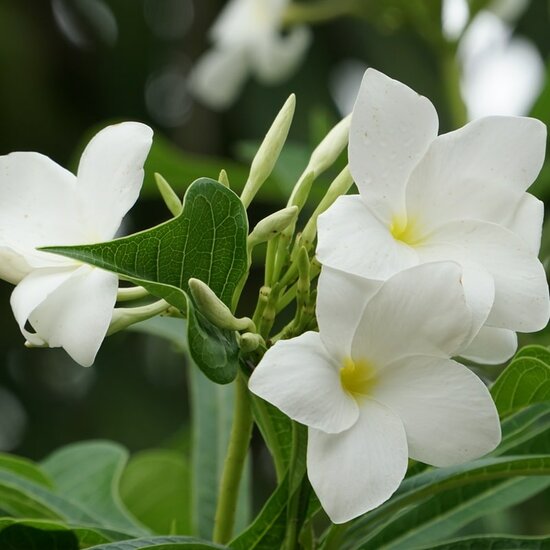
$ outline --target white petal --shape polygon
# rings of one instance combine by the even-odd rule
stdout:
[[[57,289],[71,278],[76,270],[74,266],[62,268],[47,268],[37,269],[33,271],[20,281],[12,293],[10,301],[14,315],[19,325],[21,331],[28,341],[35,345],[41,346],[45,343],[44,338],[39,334],[28,331],[25,327],[33,311],[42,303]]]
[[[437,136],[438,124],[437,113],[429,100],[421,96],[407,86],[372,69],[368,69],[365,74],[353,112],[350,131],[349,154],[350,169],[356,183],[364,199],[384,221],[390,222],[393,215],[403,213],[405,206],[405,185],[414,167],[424,154],[432,140]]]
[[[393,411],[370,399],[366,399],[361,403],[359,420],[350,429],[338,434],[328,434],[310,428],[308,435],[307,466],[309,479],[323,507],[333,523],[344,523],[375,508],[390,498],[400,484],[406,472],[408,459],[406,436],[401,420]]]
[[[0,245],[3,249],[2,255],[10,258],[0,266],[0,276],[11,282],[17,282],[29,271],[30,267],[43,267],[71,262],[54,255],[35,251],[36,247],[51,245],[64,245],[81,243],[86,240],[86,234],[80,222],[82,216],[76,196],[76,177],[45,156],[30,152],[19,152],[0,157]]]
[[[255,74],[262,83],[269,84],[274,84],[283,80],[295,70],[304,57],[305,53],[311,42],[312,36],[310,30],[305,27],[294,27],[288,34],[283,36],[276,33],[271,36],[266,36],[256,47],[251,50],[251,56]]]
[[[544,203],[529,193],[525,193],[522,197],[516,209],[504,223],[503,225],[522,238],[527,244],[532,252],[536,255],[538,255],[540,248],[544,215]]]
[[[214,48],[208,51],[198,60],[189,77],[189,87],[194,96],[210,108],[222,110],[228,108],[236,99],[245,81],[249,67],[249,62],[247,58],[246,49],[239,47],[228,47],[223,49]]]
[[[410,455],[414,459],[436,466],[450,466],[478,458],[493,450],[499,444],[501,435],[498,413],[488,390],[481,380],[463,365],[450,360],[425,356],[404,358],[387,367],[381,372],[379,381],[372,391],[373,398],[381,402],[394,411],[404,423]]]
[[[29,321],[41,339],[51,347],[63,347],[74,360],[83,366],[91,366],[107,331],[116,299],[118,280],[117,275],[89,266],[80,266],[56,288],[50,288],[44,293],[45,282],[37,277],[33,281],[46,297],[29,315]],[[23,290],[30,292],[30,285]],[[30,277],[39,272],[34,272]]]
[[[318,333],[308,332],[296,338],[278,342],[270,348],[254,371],[249,381],[249,387],[252,392],[279,408],[292,419],[308,426],[316,428],[328,433],[335,433],[347,429],[355,423],[359,414],[356,402],[342,387],[339,374],[340,365],[327,354]]]
[[[351,346],[352,338],[367,303],[382,285],[381,281],[363,278],[331,268],[323,265],[319,278],[317,289],[316,316],[322,341],[331,356],[340,361],[347,357],[351,357]]]
[[[318,218],[318,243],[316,253],[320,262],[334,268],[364,277],[382,280],[402,270],[417,264],[418,257],[414,249],[393,237],[388,227],[375,216],[358,195],[342,196],[324,213]]]
[[[478,264],[492,275],[495,283],[495,302],[487,320],[487,325],[522,332],[536,331],[546,327],[550,314],[550,303],[545,273],[542,265],[523,240],[509,230],[495,224],[471,220],[451,222],[437,229],[423,244],[416,249],[423,261],[450,259],[465,265]]]
[[[472,317],[470,310],[467,306],[461,281],[462,272],[458,264],[451,262],[441,262],[418,266],[404,271],[387,280],[366,306],[352,342],[352,359],[357,360],[365,360],[378,369],[402,357],[417,354],[422,354],[446,357],[453,355],[463,344],[470,332]]]
[[[152,142],[152,130],[146,125],[135,122],[126,122],[104,128],[90,141],[82,155],[78,170],[78,191],[86,207],[86,219],[81,222],[87,224],[90,231],[98,241],[111,239],[117,231],[124,216],[137,200],[143,181],[143,166]]]
[[[517,336],[515,332],[509,330],[490,327],[482,327],[474,339],[464,351],[460,355],[469,360],[482,364],[501,364],[506,362],[515,354],[518,345]]]
[[[407,214],[416,219],[428,231],[446,222],[463,219],[475,219],[500,223],[504,222],[515,209],[524,192],[533,182],[541,169],[545,157],[546,133],[545,125],[536,119],[516,117],[488,117],[473,122],[456,131],[440,136],[432,142],[426,154],[413,171],[406,192]]]

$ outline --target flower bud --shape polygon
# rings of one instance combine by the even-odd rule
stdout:
[[[229,180],[228,177],[227,173],[225,169],[222,169],[220,172],[218,179],[219,183],[220,183],[225,186],[225,187],[230,188]]]
[[[314,150],[311,155],[307,170],[305,171],[313,171],[316,177],[320,174],[328,169],[338,158],[347,145],[349,138],[349,131],[351,119],[351,115],[348,115],[332,128],[329,132]]]
[[[266,217],[258,223],[248,237],[248,244],[250,249],[261,243],[269,240],[281,232],[292,223],[295,221],[298,214],[298,206],[290,206],[276,212]]]
[[[294,94],[291,94],[276,117],[258,150],[255,157],[252,162],[249,176],[241,195],[241,199],[245,207],[248,207],[262,185],[271,173],[279,156],[288,134],[294,113],[296,100]]]
[[[208,320],[220,328],[230,330],[239,331],[244,330],[255,331],[255,326],[251,319],[246,317],[240,318],[235,318],[230,310],[204,282],[195,278],[191,278],[188,282],[189,288],[194,300],[200,311]]]
[[[241,335],[238,340],[240,349],[245,353],[248,353],[254,351],[262,345],[265,345],[265,342],[261,335],[256,333],[248,332]]]
[[[163,176],[156,172],[154,175],[157,186],[166,205],[172,214],[172,215],[176,217],[180,215],[183,209],[182,201],[179,198],[175,192]]]
[[[169,303],[162,299],[153,303],[142,306],[126,308],[114,308],[107,335],[111,335],[124,329],[134,324],[151,318],[165,312],[171,307]]]

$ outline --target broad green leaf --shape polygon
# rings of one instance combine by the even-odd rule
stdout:
[[[247,256],[246,243],[248,224],[245,210],[240,200],[233,192],[214,180],[202,178],[193,183],[186,192],[181,215],[156,227],[131,236],[100,244],[69,247],[47,247],[49,251],[61,254],[117,273],[121,276],[146,288],[150,293],[163,298],[187,316],[189,350],[195,362],[208,377],[219,383],[229,383],[237,374],[239,350],[234,332],[220,329],[207,321],[200,311],[195,310],[192,300],[188,298],[188,280],[193,277],[203,280],[227,306],[231,307],[234,293],[247,269]]]
[[[219,545],[193,537],[175,536],[161,536],[154,537],[134,539],[106,544],[92,547],[92,550],[185,550],[202,550],[215,549],[222,550],[227,547]]]
[[[455,489],[463,488],[469,485],[519,476],[541,476],[550,474],[550,455],[523,456],[484,458],[464,464],[445,468],[431,469],[405,480],[392,499],[353,522],[346,533],[346,542],[359,541],[372,534],[374,528],[379,528],[386,522],[392,521],[396,513],[408,506],[422,501],[433,496]],[[342,548],[350,548],[345,544]]]
[[[163,534],[176,534],[187,535],[191,534],[191,483],[190,468],[188,462],[179,452],[170,450],[147,450],[132,457],[122,475],[120,486],[120,494],[122,500],[130,512],[140,521],[156,533]]]
[[[42,464],[43,469],[53,480],[56,493],[71,502],[80,506],[90,517],[94,518],[95,524],[105,528],[124,531],[133,534],[144,534],[148,532],[126,510],[120,498],[119,491],[120,478],[128,457],[127,451],[119,445],[109,442],[94,441],[69,445],[53,453]]]
[[[548,550],[550,547],[550,537],[518,537],[508,536],[488,535],[486,536],[481,536],[457,539],[443,543],[439,545],[426,547],[418,550],[456,550]]]
[[[32,481],[50,488],[52,487],[52,482],[37,465],[35,465],[32,461],[22,457],[8,454],[0,453],[0,470],[7,470]]]
[[[520,357],[513,360],[497,379],[491,389],[491,393],[501,417],[505,416],[516,410],[531,404],[550,400],[550,365],[536,358],[527,356]]]
[[[523,357],[528,357],[538,359],[542,361],[547,364],[550,364],[550,349],[547,347],[539,345],[529,345],[523,347],[518,351],[514,357],[514,360]]]
[[[21,524],[13,524],[3,528],[0,532],[0,549],[6,550],[79,550],[79,543],[77,537],[70,530],[64,529],[55,530],[51,529],[41,529]]]
[[[194,531],[198,536],[209,539],[212,535],[218,493],[223,465],[227,450],[233,414],[234,400],[234,385],[215,385],[196,369],[188,369],[191,404],[192,434],[192,466],[193,502],[192,506]],[[250,472],[248,466],[244,473],[240,489],[236,520],[236,529],[239,530],[249,523],[250,509]]]

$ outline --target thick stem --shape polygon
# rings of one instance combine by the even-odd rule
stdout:
[[[246,380],[240,372],[236,380],[235,410],[227,455],[225,461],[221,481],[215,520],[213,538],[214,542],[224,544],[230,541],[233,531],[236,509],[240,483],[249,447],[252,430],[253,420]]]

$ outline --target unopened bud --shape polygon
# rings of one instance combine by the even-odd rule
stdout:
[[[248,353],[254,351],[262,345],[265,345],[265,342],[261,335],[256,333],[248,332],[241,335],[238,340],[240,349],[245,353]]]
[[[279,156],[288,134],[293,117],[296,103],[295,95],[291,94],[276,117],[259,148],[252,162],[249,176],[241,195],[241,200],[246,208],[248,207],[262,185],[271,173]]]
[[[252,248],[258,244],[269,240],[281,232],[297,219],[298,211],[298,206],[290,206],[276,212],[268,216],[259,222],[258,223],[248,237],[248,242],[249,248]]]
[[[220,172],[218,179],[219,183],[220,183],[225,186],[225,187],[230,188],[230,186],[228,176],[226,170],[222,169]]]
[[[251,319],[246,317],[240,318],[235,318],[228,307],[222,302],[206,283],[196,278],[191,278],[188,282],[189,287],[194,300],[200,311],[209,321],[220,328],[230,330],[239,331],[244,330],[255,331],[255,326]]]
[[[107,335],[111,335],[124,329],[136,323],[149,319],[167,311],[171,307],[169,303],[162,299],[150,304],[136,307],[126,308],[114,308]]]
[[[166,205],[172,214],[172,215],[176,217],[180,215],[183,209],[182,202],[178,196],[163,176],[157,173],[154,174],[154,175],[157,186]]]
[[[349,140],[349,131],[351,119],[351,115],[348,115],[332,128],[325,137],[314,150],[311,155],[307,170],[313,171],[316,177],[320,174],[328,169],[338,158],[347,145]]]

